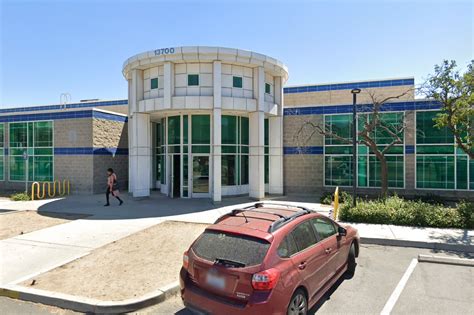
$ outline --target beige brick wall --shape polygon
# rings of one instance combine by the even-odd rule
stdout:
[[[128,147],[128,141],[127,124],[123,122],[100,119],[93,119],[93,147],[102,147],[113,148],[117,147],[124,148]]]
[[[283,125],[283,140],[284,146],[323,146],[324,137],[313,127],[316,126],[324,127],[323,115],[294,115],[290,116],[284,116]]]
[[[55,147],[90,147],[92,143],[92,118],[84,118],[82,119],[72,119],[56,120],[53,122],[54,126],[54,143]]]
[[[71,183],[71,192],[77,194],[89,194],[93,192],[92,188],[93,170],[93,155],[55,155],[54,160],[54,169],[55,179],[61,180],[65,179],[69,179]]]
[[[315,92],[299,93],[294,93],[284,94],[284,101],[285,107],[299,107],[321,105],[329,105],[352,104],[352,97],[351,90],[347,89],[348,90],[339,90]],[[414,100],[414,93],[413,86],[395,86],[393,87],[386,87],[362,89],[361,93],[357,96],[357,102],[361,104],[366,103],[373,103],[369,93],[373,93],[379,101],[389,96],[400,95],[406,92],[408,93],[396,100],[399,101]]]
[[[324,176],[323,173],[323,155],[301,155],[295,154],[293,155],[285,155],[284,160],[284,185],[285,193],[292,194],[302,194],[311,193],[320,194],[322,190]]]

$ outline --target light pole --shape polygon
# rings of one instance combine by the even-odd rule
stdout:
[[[352,137],[353,152],[352,165],[352,172],[353,178],[352,176],[353,191],[352,195],[353,199],[352,203],[354,208],[356,206],[356,202],[357,180],[357,121],[356,116],[357,110],[356,108],[357,96],[361,91],[361,89],[357,88],[353,88],[351,92],[353,96],[353,114]]]

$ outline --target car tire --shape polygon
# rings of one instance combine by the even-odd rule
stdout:
[[[349,275],[354,275],[357,263],[356,262],[356,258],[355,245],[353,242],[350,247],[350,248],[347,260],[347,269],[346,274]]]
[[[287,315],[306,315],[308,311],[308,301],[305,293],[302,289],[298,289],[293,295],[288,306],[287,313]]]

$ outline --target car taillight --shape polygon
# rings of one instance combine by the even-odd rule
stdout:
[[[184,251],[183,258],[183,268],[187,270],[189,265],[189,258],[187,250],[185,253]]]
[[[280,273],[277,269],[272,268],[258,273],[254,274],[252,278],[252,287],[256,290],[270,290],[274,288],[278,280]]]

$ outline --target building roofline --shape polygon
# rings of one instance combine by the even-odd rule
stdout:
[[[312,84],[287,85],[285,88],[293,88],[302,87],[319,86],[331,85],[346,84],[355,84],[359,83],[378,82],[390,81],[399,80],[413,80],[414,82],[414,76],[410,76],[412,77],[395,77],[378,79],[362,80],[345,81],[335,82],[318,83]]]
[[[83,102],[70,103],[65,105],[65,109],[84,108],[92,107],[113,106],[128,105],[128,99],[116,99],[114,100],[103,100]],[[22,112],[44,111],[47,110],[59,110],[64,109],[63,104],[49,104],[47,105],[36,105],[20,107],[9,107],[0,109],[0,114],[6,114]]]

